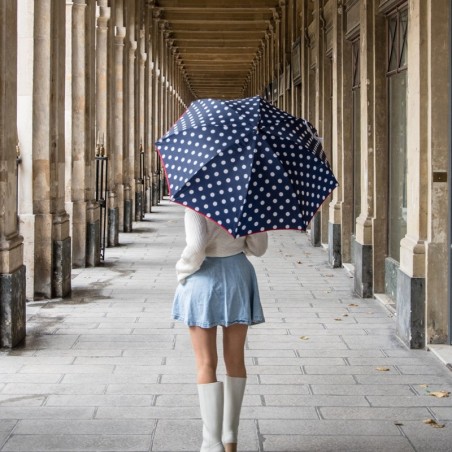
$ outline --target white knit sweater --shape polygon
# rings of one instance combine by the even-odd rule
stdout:
[[[179,260],[176,264],[177,277],[180,282],[184,281],[186,277],[198,271],[202,264],[206,256],[211,257],[225,257],[235,255],[243,252],[249,255],[262,256],[267,249],[268,243],[268,237],[266,232],[258,233],[244,237],[234,238],[227,232],[217,224],[192,210],[187,208],[185,212],[185,219],[186,245]]]

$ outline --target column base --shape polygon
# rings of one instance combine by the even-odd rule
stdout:
[[[19,269],[12,273],[8,274],[0,274],[0,347],[12,348],[18,345],[24,340],[26,333],[26,268],[23,264]]]
[[[98,219],[97,221],[88,223],[87,224],[86,259],[86,265],[91,268],[100,264],[100,223]]]
[[[373,259],[372,245],[364,245],[358,242],[355,242],[354,250],[355,254],[354,259],[355,268],[354,277],[354,290],[357,295],[363,298],[369,298],[373,296]]]
[[[145,195],[146,197],[146,203],[145,201],[146,207],[145,212],[147,213],[151,213],[152,211],[152,190],[149,188],[148,188]]]
[[[107,241],[109,247],[113,247],[118,246],[119,242],[119,208],[115,207],[116,208],[109,208],[108,211],[108,243]]]
[[[396,321],[396,331],[398,336],[404,344],[413,349],[425,348],[425,278],[417,278],[409,276],[399,269],[397,277],[397,297],[396,308],[397,312]]]
[[[71,238],[68,237],[63,240],[55,240],[53,244],[53,275],[52,288],[53,296],[63,298],[71,292]]]
[[[143,204],[144,200],[143,197],[143,193],[141,189],[141,185],[137,184],[137,189],[138,189],[135,193],[135,221],[141,221],[144,219],[143,210]]]
[[[341,224],[328,223],[328,245],[329,261],[330,265],[334,268],[338,268],[342,266],[341,245]]]
[[[132,200],[128,199],[124,201],[124,232],[131,232],[132,230],[132,217],[133,211]]]
[[[385,260],[385,294],[389,296],[391,299],[396,300],[397,298],[398,274],[398,271],[400,266],[399,262],[398,262],[392,258],[388,257]]]
[[[310,225],[311,229],[310,239],[311,241],[312,246],[316,247],[320,247],[321,245],[321,212],[319,211],[314,217],[311,221]]]

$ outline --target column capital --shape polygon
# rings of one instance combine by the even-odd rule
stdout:
[[[135,41],[129,41],[129,58],[134,60],[137,47],[137,42]]]
[[[157,20],[161,18],[162,14],[162,9],[160,8],[154,8],[152,12],[153,16],[153,18]]]

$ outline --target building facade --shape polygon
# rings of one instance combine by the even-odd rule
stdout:
[[[265,26],[239,90],[243,97],[259,94],[282,109],[309,120],[316,127],[340,185],[310,223],[311,245],[326,247],[331,267],[346,266],[354,275],[354,292],[361,297],[377,297],[394,312],[399,337],[408,347],[421,348],[433,343],[450,343],[449,234],[448,198],[450,78],[450,2],[446,0],[265,0],[256,15]],[[175,31],[182,18],[171,19],[178,2],[141,0],[39,0],[0,1],[0,167],[0,346],[12,347],[24,340],[26,300],[69,296],[71,268],[99,265],[106,246],[118,246],[120,232],[128,232],[165,194],[165,178],[153,144],[198,95],[184,58],[187,54]],[[218,12],[233,6],[237,15],[242,6],[217,1]],[[201,9],[195,0],[184,2],[190,15]],[[241,2],[248,15],[253,3]],[[211,96],[224,96],[220,90]]]

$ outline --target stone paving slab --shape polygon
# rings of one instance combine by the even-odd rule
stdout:
[[[27,340],[22,348],[0,351],[0,451],[123,451],[195,452],[200,449],[201,425],[195,380],[195,367],[187,327],[170,319],[172,297],[177,283],[173,267],[184,245],[183,209],[164,201],[142,222],[134,224],[134,232],[120,235],[120,247],[106,249],[106,262],[97,268],[75,269],[72,276],[73,292],[71,298],[27,303]],[[439,452],[452,450],[452,397],[439,399],[428,394],[432,391],[452,391],[452,374],[431,352],[406,349],[395,336],[393,315],[374,299],[359,299],[352,295],[353,280],[345,269],[330,269],[324,248],[312,248],[305,233],[275,232],[270,234],[269,251],[261,258],[251,258],[258,276],[267,323],[250,328],[246,349],[246,360],[249,375],[240,428],[240,451],[306,451],[315,452],[344,451]],[[430,417],[445,427],[435,428],[422,422]],[[224,374],[224,364],[219,360],[219,380]],[[220,329],[217,346],[222,350]]]

